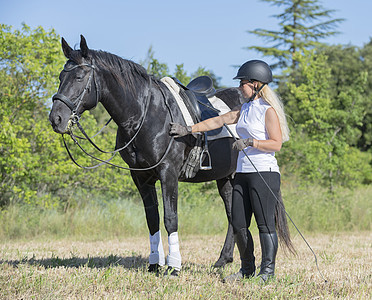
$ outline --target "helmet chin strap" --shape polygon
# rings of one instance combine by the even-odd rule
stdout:
[[[263,88],[266,84],[265,82],[259,89],[255,89],[257,88],[255,87],[253,95],[249,98],[248,102],[253,101],[258,94]]]

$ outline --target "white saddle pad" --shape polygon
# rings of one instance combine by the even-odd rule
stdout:
[[[194,125],[192,118],[188,110],[179,93],[181,88],[176,84],[172,78],[168,77],[161,78],[161,80],[167,87],[175,98],[178,105],[182,113],[185,123],[189,126]],[[230,109],[219,97],[213,96],[208,99],[214,108],[218,109],[220,111],[219,116],[230,111]],[[213,140],[226,137],[231,137],[231,136],[227,129],[224,126],[219,134],[212,136],[208,136],[208,140]],[[229,129],[232,131],[235,136],[237,136],[236,131],[236,124],[232,125],[228,125]]]

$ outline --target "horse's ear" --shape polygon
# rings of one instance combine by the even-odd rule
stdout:
[[[65,57],[69,59],[70,57],[70,55],[73,50],[68,44],[62,36],[61,44],[62,42],[62,49],[65,56]]]
[[[85,58],[87,57],[89,52],[89,48],[88,48],[86,40],[83,35],[81,35],[80,48],[81,52],[83,57]]]

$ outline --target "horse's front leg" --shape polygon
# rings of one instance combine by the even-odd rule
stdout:
[[[162,195],[163,199],[164,209],[164,224],[168,234],[168,239],[169,253],[167,257],[167,261],[168,269],[166,272],[166,274],[177,276],[181,268],[181,256],[179,248],[178,229],[178,216],[177,212],[178,190],[178,176],[171,170],[163,170],[161,178]]]
[[[161,234],[159,227],[160,220],[158,208],[158,203],[156,190],[155,185],[156,180],[154,180],[150,177],[148,178],[136,173],[132,172],[132,177],[140,193],[144,205],[146,217],[147,224],[149,229],[150,249],[149,262],[149,272],[158,272],[160,266],[165,266],[165,257],[162,243]]]

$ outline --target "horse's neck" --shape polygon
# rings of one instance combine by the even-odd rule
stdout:
[[[103,105],[107,111],[118,125],[123,122],[124,122],[133,118],[136,119],[140,118],[143,113],[144,108],[146,100],[148,93],[148,87],[144,84],[140,87],[145,90],[134,91],[112,78],[106,79],[106,86],[102,89],[104,90],[101,101]]]
[[[148,84],[144,83],[140,85],[140,89],[136,90],[132,90],[128,87],[114,79],[107,78],[105,79],[106,85],[105,90],[101,100],[102,104],[118,126],[123,127],[131,133],[131,131],[138,127],[141,121],[145,116],[147,106],[151,96],[151,92]]]

